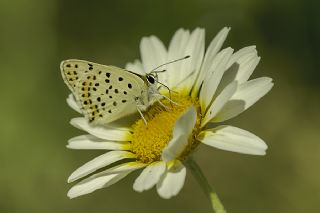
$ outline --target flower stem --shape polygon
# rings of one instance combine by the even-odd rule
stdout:
[[[218,196],[214,190],[213,187],[210,186],[208,182],[197,163],[194,161],[192,157],[189,157],[186,161],[186,163],[188,167],[191,171],[193,175],[201,187],[208,197],[211,202],[212,207],[214,212],[217,213],[226,213],[226,211]]]

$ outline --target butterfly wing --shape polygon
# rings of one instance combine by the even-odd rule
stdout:
[[[144,80],[138,75],[117,67],[102,65],[86,61],[73,59],[64,61],[61,64],[61,68],[63,79],[74,95],[85,116],[94,124],[102,124],[109,123],[120,118],[133,113],[137,111],[136,100],[144,98],[142,97],[148,89],[148,88]]]

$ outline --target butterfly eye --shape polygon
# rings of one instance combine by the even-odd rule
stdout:
[[[154,84],[155,82],[155,80],[153,76],[149,75],[148,74],[147,79],[149,82],[149,83]]]

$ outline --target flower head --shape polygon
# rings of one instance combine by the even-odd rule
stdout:
[[[234,53],[233,48],[227,48],[220,50],[226,38],[230,28],[223,28],[212,41],[205,52],[205,30],[197,28],[191,33],[187,30],[179,29],[174,35],[167,49],[159,39],[153,36],[143,38],[140,45],[141,59],[127,65],[125,69],[141,74],[153,70],[153,68],[170,61],[190,54],[191,58],[165,66],[166,72],[159,73],[159,81],[170,89],[170,93],[165,89],[160,89],[160,93],[167,97],[153,104],[144,114],[147,126],[142,118],[126,119],[110,124],[93,126],[83,117],[71,119],[71,124],[89,133],[69,140],[68,148],[75,149],[88,149],[111,150],[99,156],[85,164],[72,173],[67,182],[84,179],[71,188],[67,195],[71,198],[90,193],[98,189],[107,187],[122,179],[134,170],[143,169],[133,185],[134,190],[141,192],[156,186],[158,194],[164,198],[170,198],[178,194],[183,187],[186,175],[185,161],[201,143],[224,150],[253,155],[264,155],[267,147],[263,140],[251,133],[233,126],[218,125],[222,122],[234,117],[247,109],[267,93],[273,87],[272,78],[265,77],[249,80],[260,59],[254,46],[243,48]],[[71,94],[67,100],[70,106],[77,111],[81,112]],[[208,123],[215,127],[208,128]],[[106,170],[95,172],[104,168]]]

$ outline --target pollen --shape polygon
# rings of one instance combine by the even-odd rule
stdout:
[[[135,122],[132,127],[133,131],[132,144],[132,152],[136,154],[137,161],[145,163],[150,163],[161,160],[161,155],[163,150],[171,140],[175,124],[178,118],[191,106],[195,106],[198,112],[197,121],[193,130],[192,134],[189,138],[187,146],[179,158],[182,160],[200,143],[195,140],[195,135],[200,131],[200,106],[198,100],[194,100],[189,96],[182,96],[174,94],[169,98],[175,103],[173,103],[166,99],[161,99],[161,104],[157,102],[152,105],[144,114],[147,123],[146,125],[142,118]]]

